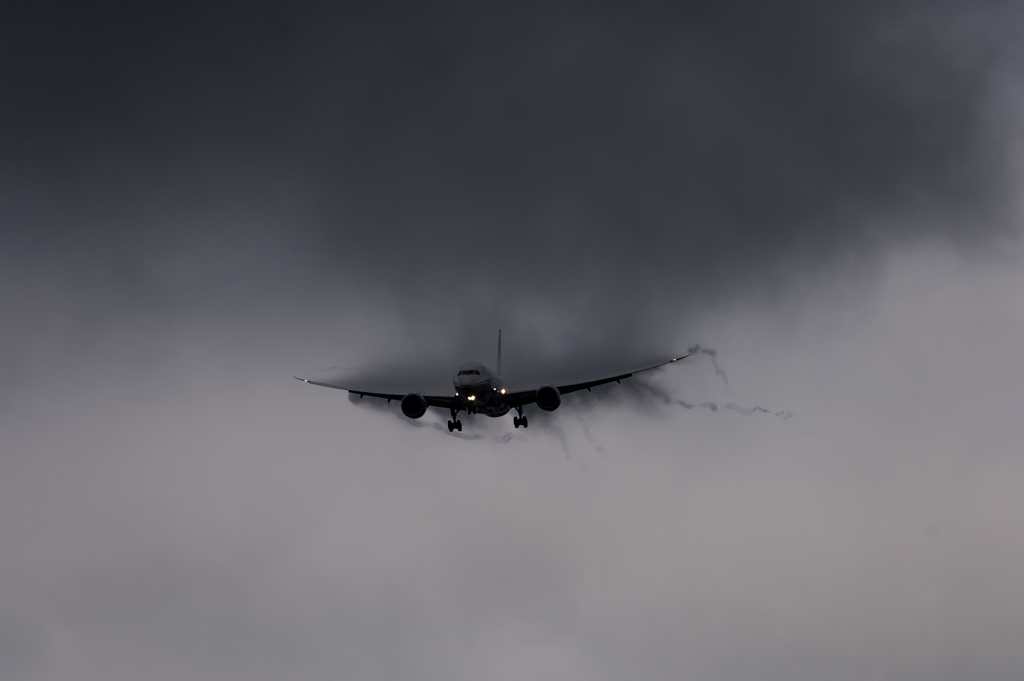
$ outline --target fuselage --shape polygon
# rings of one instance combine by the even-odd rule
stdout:
[[[453,378],[453,384],[456,395],[462,403],[462,408],[470,414],[478,413],[493,417],[503,416],[509,412],[510,408],[505,399],[505,387],[500,377],[494,372],[482,364],[472,362],[462,365]]]

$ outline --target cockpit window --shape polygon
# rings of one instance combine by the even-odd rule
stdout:
[[[480,372],[477,370],[462,370],[458,372],[458,376],[465,375],[480,375]]]

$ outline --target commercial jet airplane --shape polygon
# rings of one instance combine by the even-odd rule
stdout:
[[[609,383],[617,382],[641,372],[648,371],[686,358],[692,353],[623,374],[576,383],[561,385],[547,385],[514,391],[507,389],[501,378],[501,331],[499,331],[496,372],[481,364],[473,362],[462,365],[453,378],[454,395],[426,395],[419,393],[396,394],[366,391],[332,382],[326,382],[294,377],[306,383],[344,390],[360,396],[387,399],[389,403],[393,400],[400,400],[402,414],[412,419],[418,419],[426,413],[428,407],[435,407],[449,410],[452,416],[447,425],[450,433],[455,430],[462,431],[462,423],[457,417],[460,410],[470,414],[481,414],[491,417],[501,417],[514,408],[518,415],[513,418],[514,427],[528,427],[528,420],[523,411],[523,406],[534,403],[544,411],[553,411],[561,405],[561,395]]]

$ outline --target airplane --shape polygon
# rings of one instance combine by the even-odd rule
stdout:
[[[462,431],[462,424],[458,417],[459,412],[484,415],[494,418],[504,416],[514,408],[518,415],[513,417],[514,428],[528,428],[528,420],[523,411],[523,406],[534,403],[543,411],[553,411],[560,406],[562,395],[612,382],[619,382],[636,374],[677,362],[690,356],[692,352],[657,364],[617,375],[578,383],[559,385],[544,385],[524,390],[512,391],[507,389],[501,377],[501,330],[499,329],[496,372],[478,362],[470,362],[462,365],[453,377],[454,395],[426,395],[414,392],[399,394],[366,391],[331,382],[325,382],[297,377],[295,379],[314,385],[345,390],[354,395],[400,401],[401,412],[410,419],[420,419],[430,407],[449,409],[452,418],[447,423],[449,432]]]

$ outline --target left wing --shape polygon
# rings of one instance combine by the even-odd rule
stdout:
[[[582,382],[555,386],[561,395],[585,389],[589,390],[593,387],[613,382],[618,382],[635,374],[658,368],[684,359],[692,354],[692,352],[682,356],[670,359],[664,362],[619,375]],[[506,395],[506,400],[511,407],[520,406],[535,402],[538,388],[515,392]]]
[[[349,393],[359,395],[361,398],[366,396],[378,398],[387,399],[389,403],[393,400],[401,401],[407,393],[403,394],[382,393],[365,391],[350,388],[340,385],[305,379],[295,376],[296,379],[310,384],[348,391]],[[456,398],[451,396],[422,395],[429,406],[439,407],[449,409]]]

